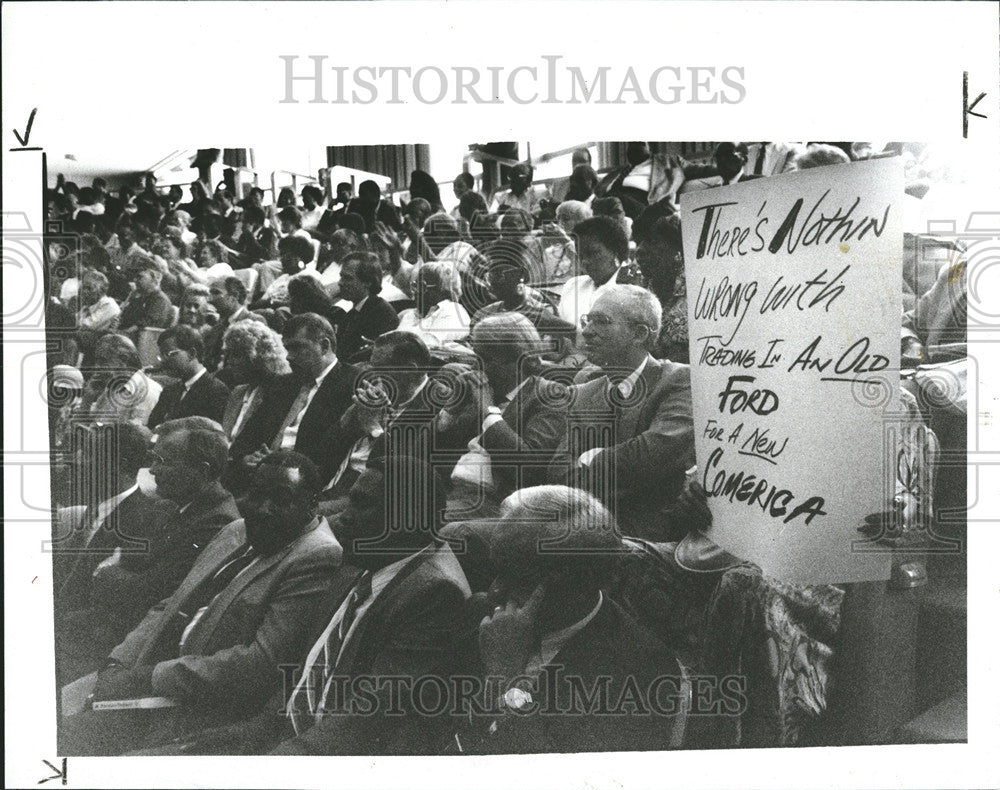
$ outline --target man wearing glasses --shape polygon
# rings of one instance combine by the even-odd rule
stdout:
[[[665,511],[673,504],[683,487],[684,471],[694,464],[693,425],[689,367],[682,364],[653,358],[649,352],[659,335],[662,307],[652,293],[638,286],[615,284],[604,290],[581,320],[584,351],[591,365],[577,375],[564,429],[549,471],[550,482],[563,482],[590,492],[614,512],[624,534],[656,540],[672,540]]]

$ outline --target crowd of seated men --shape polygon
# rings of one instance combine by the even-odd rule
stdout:
[[[50,429],[55,458],[53,538],[57,681],[61,689],[60,749],[63,754],[416,754],[668,749],[809,742],[772,721],[823,707],[823,698],[796,714],[776,708],[765,686],[776,679],[759,661],[763,622],[747,601],[775,598],[769,617],[794,605],[752,566],[710,544],[703,532],[710,519],[702,492],[684,474],[695,462],[678,191],[850,160],[853,148],[817,145],[751,170],[745,143],[719,143],[711,164],[693,165],[632,142],[625,165],[597,178],[586,149],[574,154],[572,176],[544,191],[533,187],[530,165],[512,167],[509,188],[486,200],[466,172],[455,179],[456,212],[446,214],[434,180],[417,170],[401,210],[373,182],[341,186],[327,202],[318,187],[282,192],[270,207],[256,188],[243,199],[195,182],[190,201],[150,179],[113,197],[99,178],[86,189],[61,180],[48,196],[49,212],[77,242],[49,268]],[[963,342],[964,317],[930,305],[935,293],[910,276],[911,303],[901,334],[906,354]],[[830,643],[838,590],[799,591],[829,616],[801,638]],[[912,311],[935,312],[932,338]]]

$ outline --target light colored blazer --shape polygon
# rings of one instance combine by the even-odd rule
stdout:
[[[178,699],[183,704],[171,717],[170,735],[178,736],[212,724],[240,719],[255,712],[281,687],[282,677],[279,666],[299,661],[356,579],[356,569],[340,569],[342,551],[325,519],[319,518],[307,532],[275,554],[256,560],[212,600],[187,638],[182,655],[177,656],[179,636],[186,619],[181,614],[190,596],[223,566],[245,549],[245,528],[242,519],[227,525],[205,549],[174,594],[151,609],[144,620],[112,652],[111,657],[127,666],[155,664],[152,682],[154,694]]]

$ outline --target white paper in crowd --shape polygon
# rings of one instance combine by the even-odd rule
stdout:
[[[899,161],[890,159],[819,168],[681,195],[698,479],[705,487],[713,516],[712,539],[726,550],[760,565],[766,575],[797,583],[845,583],[889,578],[889,555],[872,549],[858,530],[866,515],[886,509],[891,499],[893,472],[886,462],[884,428],[898,401],[900,340],[903,181]]]

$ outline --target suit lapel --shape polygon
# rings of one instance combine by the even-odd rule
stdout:
[[[413,556],[372,603],[356,626],[348,642],[344,645],[338,668],[351,668],[364,641],[364,637],[372,623],[379,621],[388,608],[392,605],[401,593],[405,593],[407,580],[418,570],[434,547],[428,546]]]

